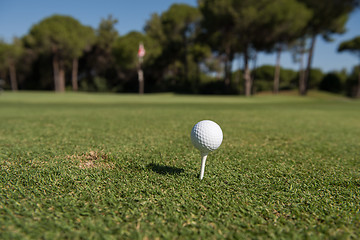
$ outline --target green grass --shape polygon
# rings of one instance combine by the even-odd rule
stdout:
[[[358,239],[360,234],[360,102],[332,95],[312,93],[307,98],[293,95],[241,97],[180,96],[168,94],[159,94],[142,96],[126,95],[71,93],[62,94],[25,92],[14,93],[5,92],[0,95],[0,239],[7,239],[192,239],[320,239]],[[204,180],[197,179],[200,169],[200,155],[191,144],[189,135],[194,123],[204,119],[214,120],[223,128],[224,140],[220,148],[208,156]]]

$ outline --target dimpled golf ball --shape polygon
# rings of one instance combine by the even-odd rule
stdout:
[[[193,144],[199,151],[203,153],[207,153],[212,151],[216,149],[221,145],[223,138],[223,133],[219,125],[216,123],[210,120],[204,120],[199,122],[192,128],[191,135],[191,140]]]

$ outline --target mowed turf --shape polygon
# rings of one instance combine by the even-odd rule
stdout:
[[[360,101],[318,93],[310,93],[308,97],[292,95],[243,97],[185,96],[162,94],[140,96],[134,95],[124,95],[72,93],[61,94],[49,93],[14,93],[5,92],[0,95],[0,239],[7,239],[201,239],[217,239],[221,238],[238,239],[322,239],[326,238],[357,239],[360,235]],[[193,124],[208,118],[218,123],[223,128],[224,140],[220,148],[209,155],[203,181],[198,180],[200,168],[200,153],[191,145],[190,134]]]

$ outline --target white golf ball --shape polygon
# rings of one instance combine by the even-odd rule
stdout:
[[[219,125],[216,123],[212,121],[208,120],[204,120],[199,122],[192,128],[191,135],[191,140],[193,144],[199,151],[203,153],[207,153],[212,151],[216,149],[221,145],[223,138],[223,133]]]

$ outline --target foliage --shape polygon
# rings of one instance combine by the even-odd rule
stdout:
[[[151,18],[147,23],[145,27],[146,34],[155,42],[159,42],[157,50],[161,48],[160,54],[153,58],[153,64],[151,68],[155,68],[163,74],[155,74],[161,78],[162,85],[172,85],[178,88],[182,88],[182,86],[192,86],[189,83],[189,79],[194,79],[199,77],[197,64],[209,53],[206,47],[198,44],[197,39],[199,32],[199,23],[201,18],[201,14],[197,8],[184,4],[172,4],[169,9],[161,14],[162,15],[153,14]],[[159,84],[159,81],[155,81],[155,84]],[[187,87],[188,92],[191,87]],[[143,63],[147,63],[145,59]],[[148,66],[150,69],[151,63]]]
[[[7,43],[4,41],[0,39],[0,68],[2,69],[7,68],[11,61],[12,62],[16,62],[16,60],[20,58],[23,53],[23,48],[21,40],[17,38],[14,38],[12,43]]]
[[[350,40],[342,42],[339,46],[338,49],[339,52],[346,51],[352,52],[352,53],[356,54],[359,58],[360,60],[360,36],[358,36]]]
[[[1,39],[0,42],[0,72],[2,72],[2,75],[6,75],[3,73],[6,71],[7,67],[7,58],[8,48],[9,48],[7,43]]]
[[[19,83],[22,89],[55,89],[61,91],[70,89],[67,77],[71,75],[73,90],[76,90],[78,81],[83,91],[98,91],[97,83],[100,78],[103,83],[101,89],[109,91],[126,92],[137,91],[137,74],[138,62],[136,54],[139,42],[144,42],[147,53],[142,64],[147,92],[167,91],[193,93],[208,92],[214,89],[213,93],[223,93],[252,95],[252,89],[256,92],[270,87],[269,79],[256,79],[256,75],[251,74],[250,63],[255,60],[258,51],[276,51],[278,55],[274,77],[274,89],[291,89],[299,85],[302,90],[305,84],[303,79],[310,77],[307,88],[312,89],[318,88],[322,78],[321,74],[309,70],[316,36],[321,35],[328,41],[334,33],[342,33],[349,14],[359,4],[358,0],[331,1],[291,0],[244,0],[240,1],[230,0],[199,0],[196,7],[184,4],[174,4],[162,13],[154,13],[146,23],[143,32],[131,32],[120,36],[116,28],[117,20],[110,15],[102,19],[96,29],[83,25],[71,16],[54,15],[43,19],[32,27],[27,35],[21,38],[21,43],[26,47],[18,57],[12,57],[19,73]],[[295,52],[300,53],[301,66],[306,52],[308,55],[307,71],[301,73],[301,84],[297,84],[294,79],[280,74],[280,53],[287,49],[289,45],[298,45]],[[233,59],[243,57],[243,71],[233,74]],[[339,47],[339,51],[347,50],[357,53],[356,38],[353,43],[345,43]],[[4,72],[5,59],[9,59],[0,46],[0,70],[2,67],[2,77],[9,78]],[[310,37],[312,44],[305,44]],[[17,50],[12,49],[14,56]],[[49,80],[52,75],[55,81]],[[253,82],[258,85],[252,87]],[[12,48],[17,44],[11,44]]]
[[[137,51],[141,42],[143,43],[145,39],[144,35],[138,32],[130,32],[130,33],[124,36],[118,38],[114,43],[112,49],[113,54],[115,58],[117,65],[124,69],[129,70],[129,69],[134,70],[138,69],[137,68],[138,62]],[[143,44],[147,47],[147,43]],[[147,57],[147,53],[145,56]]]
[[[224,0],[220,1],[208,0],[199,1],[199,7],[203,15],[202,27],[203,27],[208,43],[219,56],[223,56],[224,62],[224,82],[225,86],[230,86],[232,77],[231,72],[232,62],[236,53],[242,51],[244,54],[244,61],[245,65],[244,70],[244,78],[247,83],[250,83],[248,64],[250,47],[258,32],[259,28],[257,13],[261,8],[263,1],[251,1],[247,0],[243,1],[228,1]]]
[[[277,48],[281,46],[284,48],[290,43],[302,36],[309,21],[312,16],[312,11],[309,9],[302,3],[295,0],[276,0],[267,2],[264,7],[259,14],[259,19],[261,26],[262,31],[260,31],[258,36],[254,42],[254,45],[260,50],[273,47],[277,45]],[[292,13],[296,12],[296,14]]]
[[[154,72],[153,67],[156,68],[154,65],[158,57],[160,56],[162,48],[159,45],[155,40],[144,34],[139,32],[131,32],[123,36],[117,38],[113,45],[112,49],[112,53],[114,57],[116,64],[118,73],[120,78],[127,87],[122,89],[124,91],[130,91],[135,92],[137,88],[138,80],[137,72],[139,65],[139,59],[137,55],[138,48],[140,43],[144,45],[146,53],[142,60],[141,66],[145,73],[145,77],[146,91],[149,91],[152,85],[154,85],[154,81],[158,81],[159,80],[154,78],[150,72]]]
[[[53,15],[53,16],[46,18],[39,23],[33,26],[30,31],[28,41],[36,46],[37,49],[44,51],[50,50],[55,53],[55,52],[64,58],[70,58],[77,57],[81,56],[83,50],[88,46],[92,45],[93,41],[93,30],[89,27],[84,26],[77,20],[69,16]]]
[[[345,30],[345,24],[347,20],[349,13],[358,5],[359,1],[357,0],[346,0],[340,1],[336,0],[324,1],[300,0],[298,1],[305,4],[309,8],[313,11],[312,19],[308,23],[309,34],[319,34],[323,35],[325,39],[330,40],[330,35],[334,33],[343,33]]]
[[[268,91],[272,91],[273,89],[273,83],[275,70],[275,66],[268,65],[264,65],[257,68],[253,71],[254,81],[254,92]],[[297,73],[291,69],[287,69],[281,68],[280,73],[280,89],[283,90],[288,90],[297,88],[295,83],[297,78]]]
[[[266,65],[259,67],[253,71],[254,81],[254,90],[255,92],[266,91],[271,91],[272,89],[274,76],[275,68],[274,66]]]
[[[80,60],[80,75],[84,76],[80,81],[80,85],[84,86],[89,91],[96,91],[97,87],[96,88],[95,78],[102,79],[106,80],[107,91],[111,91],[119,84],[117,70],[116,72],[115,60],[112,51],[113,45],[116,40],[119,36],[119,34],[115,27],[118,21],[110,15],[106,18],[102,18],[98,26],[95,30],[95,40],[89,51],[85,52],[83,56]]]
[[[308,84],[308,89],[316,89],[318,87],[324,76],[324,74],[322,70],[318,68],[312,68],[310,72],[310,80]]]
[[[215,239],[308,239],[337,239],[356,238],[360,237],[359,192],[359,174],[360,164],[357,160],[359,149],[359,101],[346,100],[337,96],[310,92],[306,99],[295,96],[260,96],[252,98],[234,97],[208,97],[155,94],[139,97],[135,95],[33,93],[29,92],[14,94],[6,92],[0,96],[1,119],[0,125],[0,239]],[[190,136],[191,128],[197,121],[210,118],[220,124],[224,133],[224,140],[219,149],[209,155],[203,180],[199,181],[200,153],[191,145]]]
[[[203,24],[209,43],[215,52],[225,55],[225,61],[224,65],[225,69],[225,85],[231,78],[229,72],[231,71],[232,61],[236,53],[242,53],[244,58],[244,67],[245,95],[251,95],[251,77],[248,63],[251,58],[252,50],[268,50],[273,49],[276,45],[280,52],[286,43],[293,41],[304,33],[304,29],[312,13],[302,4],[295,1],[282,1],[284,0],[270,1],[265,0],[259,1],[220,1],[204,0],[199,2],[199,6],[204,16]]]
[[[313,11],[312,17],[308,23],[307,30],[307,34],[311,39],[309,53],[303,86],[300,90],[301,95],[306,95],[307,89],[310,88],[306,85],[311,81],[310,75],[313,55],[315,46],[316,38],[320,34],[327,42],[332,40],[331,36],[334,34],[341,34],[345,32],[345,24],[348,19],[349,13],[354,10],[355,7],[359,6],[359,0],[341,0],[343,1],[335,0],[323,1],[301,0],[297,0],[302,2],[309,8]]]
[[[329,73],[325,75],[320,83],[319,88],[321,90],[322,90],[334,93],[339,93],[342,91],[343,87],[342,81],[338,75],[339,74],[334,73]]]
[[[0,39],[0,79],[8,74],[6,74],[7,70],[9,70],[10,79],[10,83],[12,90],[18,90],[18,81],[16,75],[16,64],[17,66],[19,60],[22,56],[24,52],[23,44],[22,43],[20,39],[16,38],[14,38],[12,43],[10,44],[7,43]]]
[[[270,1],[261,11],[259,18],[261,22],[261,29],[256,40],[254,40],[254,44],[257,50],[276,51],[277,56],[273,87],[273,92],[277,94],[280,87],[280,60],[282,51],[286,50],[287,47],[292,44],[298,39],[304,35],[307,24],[311,17],[312,13],[305,5],[295,0],[278,0],[274,1]],[[292,13],[296,12],[296,14]]]
[[[102,75],[108,68],[112,66],[113,62],[112,48],[114,43],[119,36],[118,32],[115,27],[118,21],[110,15],[106,18],[102,18],[100,22],[98,27],[96,30],[96,41],[93,47],[93,53],[89,53],[94,55],[93,61],[95,64],[94,68],[98,75]]]
[[[110,52],[112,45],[118,36],[119,34],[117,30],[116,31],[115,26],[118,22],[118,20],[113,18],[111,14],[106,18],[102,18],[96,31],[97,40],[96,43],[100,49]]]
[[[32,48],[37,50],[41,54],[49,52],[52,54],[53,62],[54,81],[55,91],[64,91],[66,83],[65,80],[65,66],[70,64],[73,60],[79,58],[83,53],[83,51],[91,46],[94,40],[94,34],[92,28],[83,25],[77,20],[69,16],[54,15],[44,19],[39,23],[32,26],[28,35],[24,39],[27,45]]]
[[[360,36],[358,36],[350,40],[342,42],[339,47],[338,50],[340,52],[345,51],[349,51],[354,54],[359,58],[359,62],[360,60]],[[352,96],[360,98],[360,71],[358,74],[358,79],[357,84],[348,84],[350,89],[351,89],[349,92],[348,90],[350,96]],[[354,87],[357,86],[357,89],[355,90],[352,89],[356,88]],[[355,93],[352,92],[356,91],[355,92]]]

